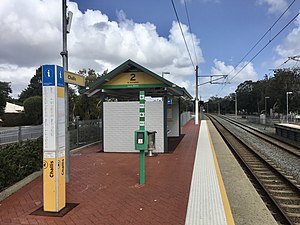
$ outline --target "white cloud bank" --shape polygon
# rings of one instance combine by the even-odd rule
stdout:
[[[244,69],[243,67],[249,62],[244,62],[239,65],[235,68],[231,65],[226,65],[224,64],[226,63],[216,59],[214,61],[214,66],[211,70],[212,75],[213,74],[220,74],[229,75],[227,80],[228,80],[233,84],[238,84],[243,82],[247,80],[257,81],[258,77],[258,75],[254,68],[252,63],[249,63]]]
[[[76,2],[68,2],[68,7],[74,14],[71,28],[71,32],[68,36],[69,66],[69,71],[77,71],[83,68],[92,68],[101,73],[106,69],[111,70],[129,58],[159,74],[163,71],[167,71],[172,74],[167,77],[177,84],[189,88],[191,84],[187,81],[194,73],[177,23],[173,21],[168,38],[161,37],[157,32],[155,25],[150,23],[136,23],[126,18],[126,14],[122,11],[118,12],[119,21],[110,21],[107,15],[97,10],[88,10],[81,13]],[[13,94],[15,98],[29,83],[30,79],[35,73],[35,69],[44,64],[61,64],[62,39],[61,34],[61,0],[28,0],[24,1],[14,0],[2,0],[0,10],[0,81],[12,81]],[[203,63],[203,58],[199,39],[192,33],[196,46],[197,59]],[[191,35],[188,31],[188,26],[181,24],[191,50]]]
[[[200,86],[200,94],[204,100],[208,100],[212,96],[218,95],[218,97],[223,97],[231,93],[235,92],[237,85],[247,80],[258,81],[258,73],[256,72],[252,63],[249,63],[243,70],[242,68],[249,62],[244,62],[237,66],[236,68],[232,65],[226,65],[226,63],[220,60],[216,59],[214,61],[214,65],[211,70],[211,74],[220,75],[228,75],[227,79],[221,79],[212,83],[220,83],[217,85],[206,85]],[[200,84],[210,81],[210,78],[200,78]],[[213,77],[213,79],[217,79],[221,77]]]

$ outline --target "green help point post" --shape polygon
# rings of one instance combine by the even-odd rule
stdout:
[[[148,135],[146,130],[145,129],[145,93],[144,91],[140,91],[139,96],[140,101],[139,114],[139,130],[136,130],[135,133],[135,148],[136,150],[140,150],[140,184],[145,184],[145,150],[147,150],[148,146]]]

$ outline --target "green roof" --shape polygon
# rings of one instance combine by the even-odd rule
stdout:
[[[178,96],[184,96],[192,100],[192,96],[187,92],[185,88],[178,87],[177,85],[160,76],[146,68],[129,59],[125,62],[107,74],[103,76],[99,77],[91,84],[86,88],[81,90],[80,93],[83,94],[87,94],[94,95],[90,93],[92,93],[99,89],[108,89],[112,88],[104,84],[106,83],[115,77],[122,73],[126,72],[130,70],[131,71],[143,72],[151,76],[162,83],[159,84],[145,85],[144,84],[142,89],[153,88],[166,88],[170,91]],[[124,90],[122,89],[134,88],[139,89],[138,85],[132,85],[125,88],[126,87],[120,87],[118,88]]]

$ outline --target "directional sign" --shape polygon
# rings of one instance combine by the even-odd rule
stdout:
[[[77,85],[81,86],[85,86],[85,77],[81,75],[67,71],[65,71],[64,74],[64,78],[66,83],[74,84]]]

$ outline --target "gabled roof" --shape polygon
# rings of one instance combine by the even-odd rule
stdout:
[[[177,96],[183,96],[192,99],[192,96],[187,92],[185,88],[178,87],[177,85],[160,76],[146,68],[129,59],[125,62],[107,74],[103,76],[97,78],[95,82],[94,82],[88,87],[79,92],[91,96],[101,90],[105,90],[112,89],[116,90],[116,89],[125,91],[125,89],[146,89],[144,90],[150,89],[155,90],[167,88],[169,92]],[[112,81],[117,80],[118,75],[119,77],[124,73],[132,73],[130,74],[138,73],[142,73],[141,77],[142,76],[147,77],[148,80],[151,80],[150,84],[141,84],[133,82],[132,83],[128,82],[128,84],[124,85],[110,85]]]

